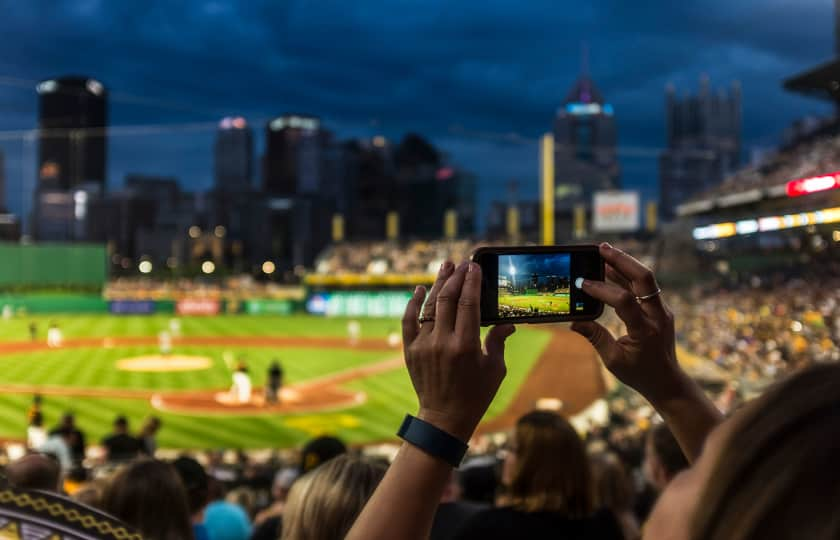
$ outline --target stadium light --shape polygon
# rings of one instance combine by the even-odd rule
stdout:
[[[270,275],[274,273],[276,269],[276,265],[271,261],[265,261],[262,265],[262,272],[265,274]]]
[[[825,175],[795,180],[788,182],[786,186],[786,192],[789,197],[796,197],[830,190],[840,188],[840,172],[836,172]]]
[[[200,237],[201,235],[201,230],[199,226],[193,225],[188,230],[188,234],[190,238],[196,239]]]
[[[149,274],[153,270],[153,266],[151,262],[147,260],[145,260],[140,262],[138,266],[138,270],[143,274]]]
[[[516,269],[512,261],[512,257],[509,257],[509,272],[511,276],[512,286],[514,289],[515,287],[515,279]]]
[[[225,237],[226,233],[227,232],[225,227],[221,225],[219,225],[214,228],[214,233],[216,237],[221,238]]]
[[[201,271],[205,274],[212,274],[215,270],[215,264],[211,261],[204,261],[201,266]]]

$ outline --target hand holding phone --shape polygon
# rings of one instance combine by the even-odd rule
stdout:
[[[481,325],[488,325],[502,323],[546,323],[595,320],[603,313],[604,304],[585,293],[575,284],[580,279],[603,281],[605,273],[604,262],[596,245],[578,245],[574,246],[559,246],[480,248],[473,255],[473,261],[481,266],[483,277],[481,300]]]

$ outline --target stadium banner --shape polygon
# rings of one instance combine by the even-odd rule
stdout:
[[[113,314],[127,314],[138,315],[151,314],[155,313],[155,301],[120,300],[116,300],[109,303],[109,312]]]
[[[306,311],[312,314],[331,316],[364,317],[397,317],[402,316],[406,305],[411,297],[411,293],[403,291],[373,291],[367,292],[334,291],[312,293],[306,303]]]
[[[294,303],[289,300],[252,299],[245,301],[244,306],[245,313],[253,315],[269,314],[270,315],[291,315],[294,311]]]
[[[221,304],[219,300],[213,299],[183,299],[176,302],[175,311],[179,315],[216,315],[220,313],[221,309]]]
[[[593,194],[593,231],[598,232],[636,232],[640,226],[640,214],[639,194],[635,191],[600,191]]]

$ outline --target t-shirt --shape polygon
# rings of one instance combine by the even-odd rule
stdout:
[[[477,513],[482,512],[491,508],[490,505],[459,501],[455,502],[441,503],[437,509],[430,534],[430,540],[449,540],[456,538],[456,534],[459,528]]]
[[[255,528],[250,540],[277,540],[280,538],[282,531],[282,516],[274,516],[269,518],[268,518]]]
[[[588,518],[580,519],[570,519],[558,512],[526,512],[507,507],[485,510],[474,515],[466,522],[455,537],[460,540],[503,540],[525,538],[532,540],[623,540],[623,533],[617,521],[609,511],[603,510]]]
[[[103,440],[103,446],[106,447],[108,460],[113,461],[124,461],[136,458],[140,448],[140,443],[138,439],[129,435],[120,433],[109,436]]]

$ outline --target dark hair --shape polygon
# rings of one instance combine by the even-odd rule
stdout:
[[[206,472],[199,462],[192,458],[187,456],[181,456],[175,460],[172,464],[181,479],[186,491],[187,495],[189,510],[191,514],[195,514],[203,509],[208,504],[208,478]]]
[[[631,479],[623,464],[615,453],[604,453],[593,456],[592,461],[592,466],[595,503],[597,507],[610,509],[617,514],[624,511],[632,511],[633,503],[633,487]]]
[[[840,453],[840,364],[814,366],[776,386],[734,416],[729,422],[734,422],[722,443],[721,450],[700,498],[692,523],[691,539],[716,540],[779,539],[784,538],[832,539],[840,537],[840,515],[836,508],[840,493],[840,475],[837,468],[837,457]]]
[[[125,416],[121,415],[116,417],[114,421],[114,426],[123,428],[128,426],[128,420]]]
[[[11,486],[21,489],[27,489],[51,491],[56,492],[59,486],[60,467],[55,458],[42,454],[28,454],[7,466],[6,471],[6,478]]]
[[[174,468],[165,462],[154,460],[142,460],[134,463],[120,470],[113,478],[106,488],[103,495],[103,510],[117,517],[140,530],[144,538],[151,540],[193,540],[193,535],[186,491]]]
[[[678,443],[666,424],[662,423],[654,426],[649,432],[648,437],[652,447],[659,461],[667,473],[669,478],[671,478],[681,471],[688,468],[689,464],[685,456]]]
[[[507,488],[513,505],[523,511],[557,511],[573,518],[589,516],[593,509],[593,503],[590,465],[581,439],[567,420],[557,414],[546,411],[535,411],[522,416],[517,422],[514,435],[516,460],[512,480]]]

